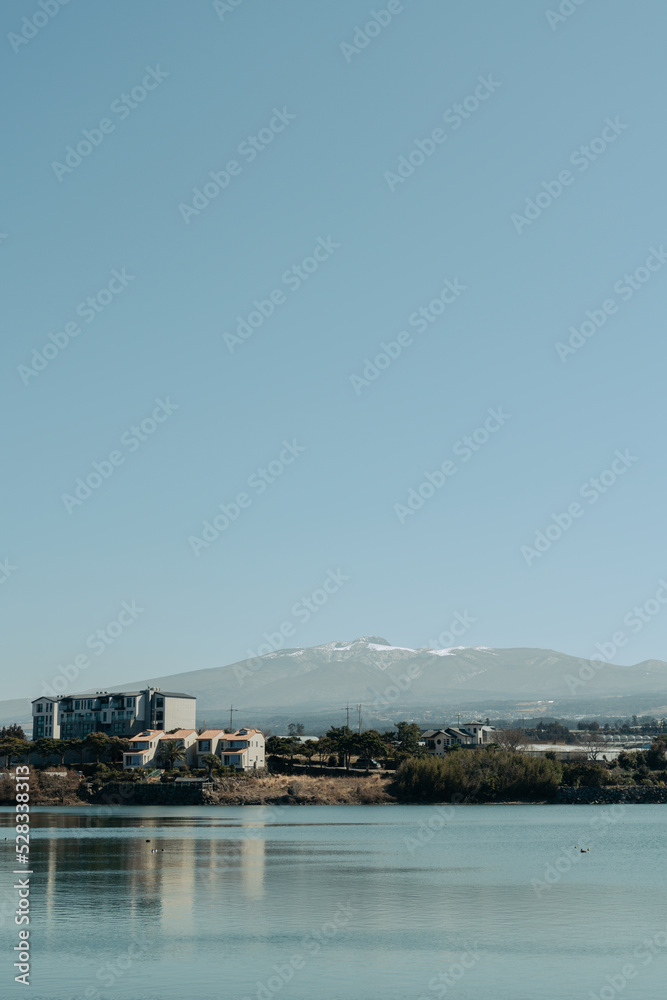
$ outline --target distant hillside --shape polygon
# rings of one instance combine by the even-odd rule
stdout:
[[[558,714],[610,699],[637,698],[646,703],[660,705],[667,701],[667,663],[653,659],[633,666],[602,665],[590,680],[583,681],[591,672],[589,661],[550,650],[516,648],[458,647],[438,650],[395,647],[382,638],[370,636],[350,641],[336,641],[313,647],[279,650],[253,660],[244,660],[227,666],[185,672],[168,676],[134,677],[122,683],[110,686],[110,690],[134,689],[149,684],[197,695],[199,716],[209,721],[224,717],[231,703],[243,710],[244,717],[256,710],[263,718],[289,716],[295,713],[340,718],[340,710],[347,704],[363,704],[366,718],[391,718],[400,710],[428,709],[438,717],[458,706],[495,706],[544,703],[543,712],[552,701]],[[0,720],[16,718],[21,705],[21,717],[29,718],[29,702],[0,702]],[[608,709],[622,713],[621,706]]]

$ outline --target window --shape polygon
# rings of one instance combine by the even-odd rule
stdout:
[[[43,709],[43,707],[42,703],[38,703],[36,707],[36,712],[38,713],[42,713]]]
[[[81,703],[78,699],[75,703],[74,708],[75,706],[75,710],[79,710],[81,707]]]
[[[211,747],[210,740],[200,740],[199,743],[199,752],[203,753],[210,752]]]
[[[134,706],[134,699],[132,698],[126,698],[126,707],[129,708],[133,708]]]
[[[114,731],[115,733],[119,733],[123,731],[125,727],[124,727],[123,723],[117,723],[114,723]]]
[[[156,701],[156,707],[161,708],[165,707],[164,706],[164,699],[162,698],[157,698]]]
[[[86,707],[89,709],[92,709],[93,705],[93,701],[92,700],[88,700],[86,703]]]

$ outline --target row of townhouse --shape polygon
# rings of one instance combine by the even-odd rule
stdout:
[[[196,729],[180,729],[174,732],[148,729],[132,738],[128,750],[123,757],[123,767],[127,770],[151,767],[160,763],[160,745],[162,741],[175,741],[185,749],[184,764],[200,768],[208,766],[204,759],[212,754],[219,758],[221,765],[235,768],[240,771],[252,771],[265,767],[265,739],[263,733],[257,729],[241,728],[234,732],[227,732],[221,729],[211,729],[198,734]]]
[[[478,720],[455,727],[449,727],[445,729],[424,731],[420,738],[430,752],[437,756],[443,756],[448,748],[456,745],[473,747],[487,745],[494,741],[495,728],[484,724]]]

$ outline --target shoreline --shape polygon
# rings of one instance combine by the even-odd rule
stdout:
[[[127,806],[206,806],[259,807],[325,805],[428,805],[436,807],[457,805],[595,805],[632,804],[667,804],[667,785],[627,785],[592,787],[561,786],[552,798],[527,797],[520,799],[476,799],[475,792],[452,794],[449,799],[411,798],[401,796],[392,775],[381,774],[326,776],[276,774],[227,776],[209,784],[180,784],[153,782],[109,782],[91,788],[73,775],[65,779],[41,776],[36,772],[31,791],[32,807],[57,808],[65,807],[120,808]],[[14,787],[6,780],[0,784],[0,806],[14,808]]]

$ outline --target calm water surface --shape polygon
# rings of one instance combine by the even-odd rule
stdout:
[[[13,982],[11,947],[17,943],[7,901],[15,907],[13,842],[0,839],[4,852],[2,896],[3,979],[0,995],[45,1000],[210,1000],[229,997],[239,1000],[436,1000],[442,996],[481,1000],[555,1000],[602,995],[602,1000],[658,1000],[665,995],[667,968],[667,881],[664,858],[667,806],[583,806],[365,806],[162,808],[42,808],[33,810],[31,943],[34,952],[30,990]],[[8,828],[12,810],[1,809],[0,822]],[[634,972],[624,987],[622,969],[630,963]],[[592,848],[583,856],[574,846]]]

